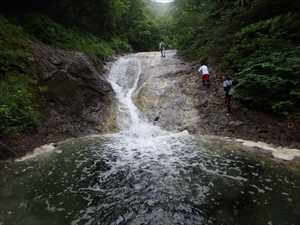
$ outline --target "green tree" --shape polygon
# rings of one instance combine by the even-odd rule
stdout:
[[[212,62],[220,64],[223,71],[233,71],[233,76],[238,83],[237,88],[237,98],[248,106],[260,110],[272,111],[281,114],[287,114],[299,111],[299,89],[300,81],[298,65],[300,58],[299,48],[300,44],[300,1],[262,0],[175,0],[175,28],[179,52],[184,56],[195,59],[206,57]]]

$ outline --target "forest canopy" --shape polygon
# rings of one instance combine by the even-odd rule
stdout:
[[[0,12],[9,17],[17,18],[22,21],[31,14],[40,14],[45,15],[55,22],[61,24],[67,28],[79,29],[84,32],[88,32],[105,39],[110,39],[114,37],[117,37],[129,42],[133,48],[140,51],[151,50],[157,47],[157,43],[161,37],[160,36],[158,24],[154,23],[154,14],[149,11],[149,1],[139,0],[113,0],[115,1],[99,0],[73,1],[69,0],[33,0],[20,2],[15,0],[11,1],[6,1],[4,6]]]

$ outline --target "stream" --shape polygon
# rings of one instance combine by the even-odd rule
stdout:
[[[299,225],[300,217],[300,171],[290,168],[286,164],[274,161],[267,157],[257,157],[239,150],[240,146],[209,143],[200,137],[191,135],[186,131],[181,132],[165,130],[153,121],[153,117],[148,119],[133,101],[144,78],[145,55],[149,57],[154,66],[164,60],[159,57],[159,53],[143,53],[121,57],[113,64],[109,76],[109,80],[115,92],[118,105],[118,121],[120,132],[112,134],[97,135],[67,140],[58,144],[46,153],[23,158],[13,162],[0,163],[0,225],[71,225],[83,224],[116,225],[120,224],[141,225],[212,225]],[[176,55],[167,55],[168,58]]]

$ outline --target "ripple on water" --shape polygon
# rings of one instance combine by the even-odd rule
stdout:
[[[141,143],[128,141],[128,137],[118,134],[109,138],[98,137],[83,139],[59,146],[63,153],[21,162],[13,165],[8,165],[1,177],[2,182],[0,188],[0,198],[8,203],[0,207],[1,217],[4,224],[18,224],[10,222],[26,218],[28,222],[23,224],[38,224],[42,221],[46,221],[50,224],[123,224],[228,224],[245,224],[249,220],[253,224],[266,224],[269,220],[276,224],[296,224],[299,217],[297,209],[299,185],[299,177],[289,173],[283,168],[270,168],[262,163],[245,159],[242,155],[222,154],[204,149],[202,143],[188,134],[172,134],[161,137],[151,137],[154,144],[149,146],[146,141]],[[18,176],[6,176],[10,171],[14,171]],[[251,214],[253,219],[244,219]],[[18,207],[21,203],[27,207]],[[52,215],[51,220],[46,218]]]

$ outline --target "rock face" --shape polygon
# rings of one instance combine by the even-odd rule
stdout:
[[[202,85],[201,78],[197,70],[200,65],[188,63],[181,60],[172,51],[168,51],[166,58],[161,59],[159,53],[138,54],[143,67],[143,72],[138,93],[135,100],[139,108],[148,120],[165,129],[172,131],[176,130],[179,131],[186,130],[193,134],[225,136],[249,140],[266,142],[291,148],[300,148],[300,120],[299,116],[287,118],[279,118],[268,113],[250,111],[236,101],[234,95],[231,115],[226,115],[226,107],[224,103],[224,92],[221,77],[222,73],[218,74],[213,70],[211,74],[211,87],[208,89]]]
[[[40,133],[48,133],[52,134],[57,132],[74,136],[84,135],[98,131],[103,131],[109,129],[105,125],[106,119],[111,116],[112,112],[113,92],[111,86],[105,77],[105,70],[103,64],[95,57],[78,52],[73,52],[54,49],[48,46],[38,44],[34,44],[34,52],[38,63],[42,71],[40,75],[40,85],[45,89],[44,94],[44,98],[46,103],[45,112],[46,117],[45,122],[40,128]]]
[[[191,66],[187,63],[185,63],[178,58],[175,51],[167,51],[167,57],[162,59],[158,53],[139,54],[138,56],[141,62],[143,69],[143,73],[140,80],[140,85],[138,93],[136,95],[135,101],[145,117],[151,122],[155,122],[155,124],[167,130],[172,131],[176,130],[180,131],[185,130],[193,131],[198,129],[196,126],[199,120],[198,111],[196,107],[198,99],[191,95],[184,93],[186,84],[198,84],[195,82],[189,82],[186,80],[190,77],[183,75],[191,71]],[[187,89],[192,92],[195,87],[194,87]]]
[[[16,156],[16,153],[8,146],[0,141],[0,159],[7,158],[12,158]]]
[[[63,140],[68,138],[116,130],[113,99],[113,90],[105,75],[106,70],[102,62],[95,57],[78,52],[66,51],[54,48],[41,44],[33,44],[35,60],[39,67],[39,88],[41,93],[39,105],[41,106],[42,121],[38,129],[18,137],[6,137],[0,145],[0,159],[12,158],[22,155],[36,147],[46,144]]]

